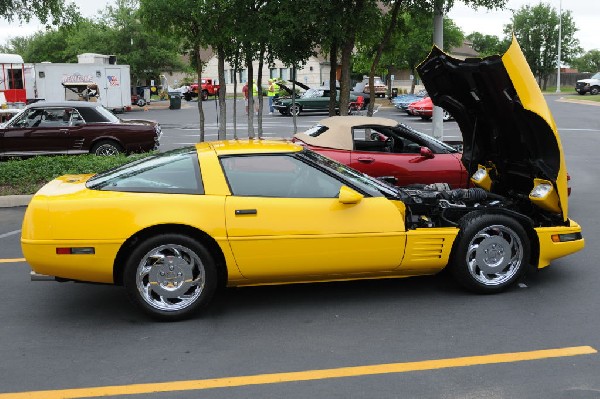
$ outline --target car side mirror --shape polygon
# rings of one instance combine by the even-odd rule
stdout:
[[[360,202],[364,196],[356,191],[344,185],[340,189],[338,196],[339,202],[346,204],[356,204]]]
[[[432,159],[430,158],[434,158],[434,155],[432,151],[427,147],[422,146],[420,149],[420,155],[425,158]]]

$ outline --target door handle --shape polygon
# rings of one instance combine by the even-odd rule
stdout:
[[[372,163],[376,160],[374,158],[370,157],[358,157],[357,160],[358,162],[368,164]]]
[[[235,215],[255,215],[257,214],[257,210],[255,209],[236,209],[235,211]]]
[[[60,129],[59,131],[61,132],[59,133],[66,134],[64,135],[68,134],[69,130],[68,132],[68,129]]]

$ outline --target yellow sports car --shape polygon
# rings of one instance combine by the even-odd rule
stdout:
[[[420,73],[433,100],[452,112],[463,130],[465,141],[464,163],[476,188],[450,190],[445,183],[409,189],[396,188],[295,144],[284,141],[245,140],[204,143],[139,160],[103,174],[63,176],[47,184],[33,198],[25,214],[22,232],[22,250],[32,269],[32,279],[72,280],[123,285],[134,303],[153,317],[170,320],[188,317],[209,302],[217,287],[263,284],[395,277],[434,274],[448,267],[460,284],[473,291],[491,294],[508,288],[529,268],[544,268],[552,260],[584,248],[580,226],[567,217],[567,182],[562,149],[555,125],[516,42],[504,56],[459,62],[435,49],[420,67]]]

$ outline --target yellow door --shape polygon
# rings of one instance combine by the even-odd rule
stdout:
[[[241,273],[248,279],[264,279],[285,280],[285,277],[378,272],[395,270],[401,263],[405,245],[404,221],[402,213],[392,202],[382,197],[366,197],[355,203],[343,203],[337,198],[289,198],[245,196],[231,196],[226,199],[226,214],[227,232],[232,250]]]

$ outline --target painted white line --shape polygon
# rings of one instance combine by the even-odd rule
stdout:
[[[5,238],[14,235],[18,234],[22,231],[20,230],[17,230],[9,232],[2,234],[0,234],[0,238]]]

